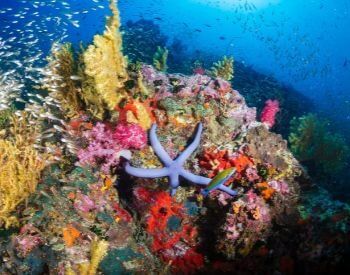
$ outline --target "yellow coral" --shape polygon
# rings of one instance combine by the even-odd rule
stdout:
[[[41,172],[44,167],[44,162],[40,160],[39,155],[31,145],[24,146],[23,144],[17,144],[13,142],[4,140],[0,140],[0,226],[5,226],[6,228],[18,225],[18,219],[13,213],[18,205],[27,199],[29,195],[35,191]]]
[[[141,94],[146,97],[150,95],[150,93],[148,89],[146,87],[143,82],[143,76],[141,70],[139,70],[138,73],[137,81],[137,85]]]
[[[132,111],[128,111],[127,114],[127,122],[131,123],[135,123],[140,125],[144,130],[148,130],[151,127],[152,123],[152,118],[150,112],[144,104],[138,101],[134,101],[133,105],[135,106],[136,111],[135,115]]]
[[[167,63],[168,53],[169,53],[167,49],[158,46],[157,49],[156,53],[154,55],[153,60],[153,64],[157,70],[165,72],[167,71]]]
[[[108,249],[108,242],[104,240],[99,240],[95,239],[92,243],[91,245],[91,249],[90,254],[91,254],[90,263],[81,263],[79,266],[79,274],[82,275],[93,275],[97,274],[97,270],[100,263],[107,253]]]
[[[211,70],[211,74],[215,77],[220,77],[228,81],[232,80],[233,79],[234,69],[234,62],[233,57],[229,57],[224,56],[223,60],[219,61],[215,63],[214,64]]]
[[[128,79],[128,75],[126,69],[127,62],[122,53],[122,38],[119,30],[120,22],[119,12],[113,0],[111,2],[110,7],[113,13],[107,23],[106,29],[102,35],[95,35],[94,40],[94,44],[89,46],[83,54],[83,58],[85,66],[85,74],[93,79],[95,88],[97,93],[102,99],[107,106],[109,110],[113,110],[116,106],[126,95],[124,88],[124,82]]]

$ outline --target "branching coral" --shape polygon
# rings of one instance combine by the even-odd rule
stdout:
[[[44,167],[44,162],[40,159],[39,155],[33,147],[29,145],[18,144],[8,141],[0,140],[0,225],[3,225],[7,228],[11,226],[18,225],[18,220],[13,212],[15,211],[18,205],[28,198],[29,195],[35,191],[39,178],[41,172]]]
[[[86,263],[80,264],[80,275],[93,275],[97,274],[97,270],[100,263],[106,255],[108,250],[109,245],[107,241],[95,239],[92,243],[91,246],[91,253],[90,251],[91,256],[90,263],[84,264]]]
[[[211,74],[215,77],[220,77],[228,81],[232,80],[233,79],[234,69],[234,62],[233,57],[229,57],[224,56],[223,60],[217,62],[213,64],[213,66],[211,69]]]
[[[45,76],[42,80],[42,87],[48,90],[51,94],[51,96],[59,101],[63,110],[64,115],[70,118],[76,116],[82,106],[82,103],[79,96],[80,91],[77,85],[77,79],[74,79],[77,65],[74,60],[72,45],[68,43],[63,45],[54,44],[51,51],[51,55],[48,58],[48,64],[46,68]]]
[[[318,165],[322,166],[325,172],[331,173],[342,169],[346,163],[346,160],[349,156],[349,148],[344,139],[340,134],[332,133],[327,129],[327,122],[319,118],[313,114],[309,114],[299,118],[292,119],[291,124],[291,132],[289,136],[289,140],[291,149],[298,159],[302,161],[311,161]]]
[[[5,225],[6,229],[11,226],[18,225],[18,221],[14,213],[18,205],[28,198],[29,195],[35,191],[41,172],[44,168],[47,160],[47,155],[39,154],[34,147],[38,133],[38,125],[28,125],[30,117],[26,112],[22,112],[17,115],[10,116],[9,121],[9,128],[6,136],[8,140],[0,140],[0,226]]]
[[[166,48],[163,48],[158,46],[156,53],[154,55],[153,60],[153,64],[157,70],[165,72],[167,71],[167,60],[169,52],[168,51]]]
[[[116,106],[126,94],[124,88],[124,82],[129,78],[126,69],[127,63],[122,53],[122,38],[119,30],[120,26],[120,21],[119,12],[115,5],[115,1],[111,1],[110,6],[113,14],[109,19],[107,23],[106,29],[102,35],[96,35],[94,38],[94,44],[89,46],[83,54],[83,58],[85,66],[85,73],[93,79],[95,88],[98,96],[102,98],[109,110],[113,110]]]

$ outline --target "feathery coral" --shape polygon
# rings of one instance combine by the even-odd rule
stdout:
[[[169,53],[167,49],[158,46],[157,49],[156,53],[154,55],[153,60],[153,64],[157,70],[165,72],[167,71],[167,63],[168,53]]]
[[[51,50],[51,54],[48,58],[48,64],[46,68],[48,72],[42,82],[43,83],[42,88],[46,89],[50,92],[52,97],[53,97],[59,101],[64,111],[65,116],[69,117],[74,117],[81,108],[81,102],[79,96],[79,91],[77,85],[71,77],[75,74],[76,66],[73,55],[73,49],[71,43],[67,43],[62,45],[54,44]]]
[[[18,205],[28,198],[29,195],[35,191],[39,178],[41,172],[44,167],[44,163],[40,159],[38,154],[33,147],[29,145],[25,146],[14,143],[10,141],[0,140],[0,226],[4,225],[7,228],[11,226],[18,225],[18,221],[16,217],[13,213]]]
[[[312,114],[308,114],[308,115],[293,119],[291,122],[291,132],[288,139],[289,139],[291,149],[298,159],[302,161],[311,161],[323,167],[324,171],[330,173],[341,170],[346,165],[346,160],[349,156],[349,147],[346,143],[344,138],[340,135],[335,133],[331,133],[327,128],[327,121],[323,120]]]
[[[229,57],[224,56],[223,60],[221,60],[213,64],[213,66],[211,69],[211,74],[215,77],[220,77],[225,80],[229,81],[233,79],[234,69],[234,62],[233,57]]]
[[[108,20],[106,29],[102,35],[96,35],[94,38],[94,44],[89,46],[83,54],[83,58],[85,65],[85,74],[93,79],[95,88],[97,93],[103,100],[109,110],[113,110],[116,106],[126,94],[124,87],[124,82],[127,80],[128,76],[126,69],[126,61],[122,53],[122,38],[119,30],[120,22],[119,12],[113,0],[110,5],[113,14]]]

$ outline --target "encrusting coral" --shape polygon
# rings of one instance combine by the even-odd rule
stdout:
[[[221,60],[213,64],[213,66],[211,69],[211,74],[215,77],[220,77],[225,80],[229,81],[233,79],[234,71],[234,62],[233,57],[229,57],[223,56],[225,57]]]
[[[120,21],[119,12],[116,6],[115,1],[111,1],[110,6],[113,14],[109,19],[103,35],[96,35],[94,38],[94,44],[89,46],[83,54],[83,58],[85,66],[85,74],[93,79],[96,92],[103,100],[109,110],[113,110],[126,94],[124,88],[124,82],[129,78],[126,70],[127,62],[122,52],[122,38],[119,30],[120,26]]]

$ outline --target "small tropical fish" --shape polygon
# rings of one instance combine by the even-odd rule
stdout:
[[[202,190],[202,195],[206,196],[211,191],[217,189],[220,185],[225,183],[236,171],[237,170],[233,167],[231,167],[220,172],[215,176],[204,190]]]
[[[72,75],[71,77],[70,75],[70,79],[75,80],[81,80],[82,78],[81,77],[76,75]]]

